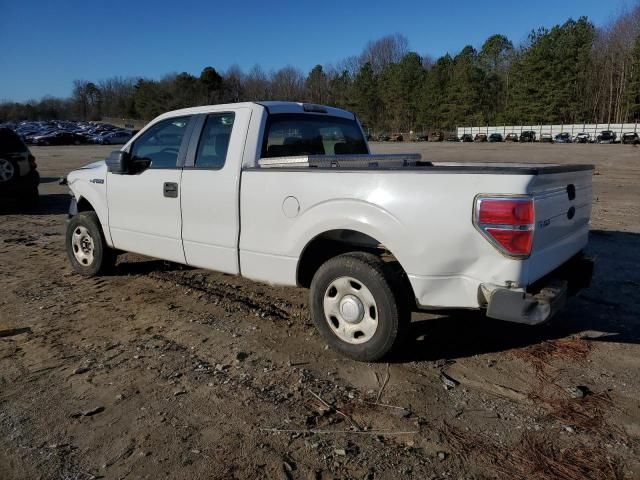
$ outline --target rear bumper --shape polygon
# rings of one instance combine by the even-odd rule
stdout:
[[[506,321],[531,325],[535,325],[547,322],[565,306],[567,297],[575,294],[581,289],[589,286],[593,275],[594,261],[581,253],[568,261],[555,270],[526,289],[512,289],[484,284],[480,286],[480,295],[485,299],[488,317]]]

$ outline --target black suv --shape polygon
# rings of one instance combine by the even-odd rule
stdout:
[[[608,130],[606,131],[602,131],[597,137],[597,142],[601,144],[611,144],[616,142],[617,136],[615,132]]]
[[[525,131],[521,133],[520,138],[520,142],[522,143],[535,142],[536,140],[536,133],[533,131]]]
[[[31,206],[38,202],[38,194],[39,176],[35,158],[21,139],[14,131],[8,128],[0,127],[0,198],[12,197],[16,198],[27,206]]]
[[[622,143],[625,144],[639,145],[640,143],[640,135],[637,133],[624,133],[623,137],[622,138]]]

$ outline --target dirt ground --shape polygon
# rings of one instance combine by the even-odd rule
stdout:
[[[122,255],[114,275],[89,280],[72,273],[62,246],[69,194],[55,180],[74,168],[106,156],[111,147],[33,147],[42,177],[42,202],[36,211],[23,213],[6,201],[0,211],[0,479],[246,478],[319,479],[341,478],[392,479],[640,479],[640,148],[617,145],[374,144],[376,152],[419,151],[429,160],[560,162],[595,163],[594,204],[590,253],[598,260],[594,282],[550,326],[526,327],[489,320],[473,313],[436,316],[416,313],[407,347],[389,363],[367,364],[347,360],[327,349],[307,317],[307,292],[252,283],[232,276],[182,267],[133,255]]]

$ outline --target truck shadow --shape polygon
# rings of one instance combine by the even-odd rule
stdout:
[[[10,198],[0,200],[0,215],[24,214],[31,215],[56,215],[65,214],[69,211],[70,195],[65,193],[54,193],[52,194],[41,194],[37,205],[33,206],[28,206],[16,199]]]
[[[477,312],[458,312],[444,315],[434,319],[420,314],[414,316],[406,346],[392,361],[400,363],[425,360],[454,359],[524,347],[573,335],[582,334],[591,341],[614,342],[640,344],[640,234],[628,232],[594,230],[591,234],[588,253],[596,259],[596,268],[592,285],[578,296],[570,299],[566,309],[548,324],[534,327],[489,319]]]
[[[161,272],[194,270],[188,266],[162,260],[154,259],[149,258],[127,253],[120,256],[116,265],[112,272],[108,272],[107,276],[147,275],[151,273]]]

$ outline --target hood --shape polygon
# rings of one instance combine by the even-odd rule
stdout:
[[[93,162],[81,167],[80,168],[79,170],[93,169],[98,168],[103,165],[107,165],[106,164],[105,160],[101,160]]]
[[[107,171],[106,163],[103,159],[99,161],[93,162],[71,172],[67,176],[67,183],[71,188],[75,182],[86,182],[95,183],[96,180],[105,180]]]

